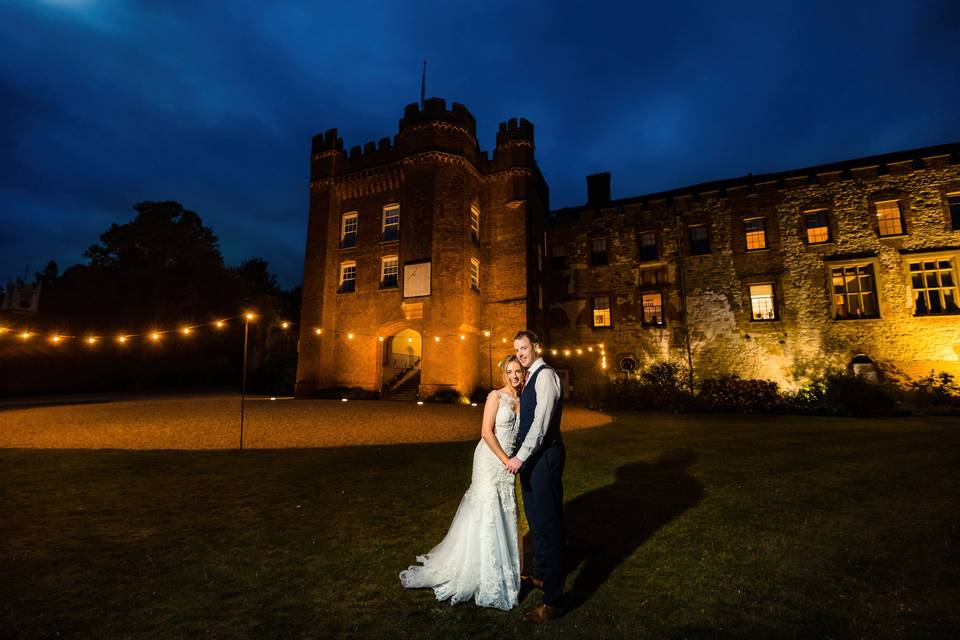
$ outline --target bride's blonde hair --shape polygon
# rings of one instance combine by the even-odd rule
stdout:
[[[499,361],[497,365],[501,371],[501,373],[505,375],[507,366],[512,362],[517,362],[520,366],[522,371],[524,369],[522,365],[516,355],[511,354],[505,357]]]

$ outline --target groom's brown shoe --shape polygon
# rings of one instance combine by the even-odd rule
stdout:
[[[537,624],[548,622],[560,617],[563,613],[563,608],[553,606],[544,604],[526,613],[523,617],[524,621]]]
[[[528,575],[522,575],[520,579],[522,584],[528,586],[532,588],[543,589],[543,581],[535,577]]]

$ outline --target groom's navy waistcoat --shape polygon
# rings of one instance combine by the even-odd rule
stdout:
[[[520,398],[520,421],[516,441],[518,447],[522,445],[532,425],[537,404],[536,381],[539,375],[546,370],[554,371],[544,364],[534,372],[526,384]],[[560,428],[562,409],[562,386],[561,388],[550,421],[546,427],[540,450],[552,445],[562,444]]]

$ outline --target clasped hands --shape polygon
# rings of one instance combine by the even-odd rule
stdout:
[[[512,474],[518,473],[523,463],[523,461],[516,457],[512,457],[506,462],[504,464],[507,470]]]

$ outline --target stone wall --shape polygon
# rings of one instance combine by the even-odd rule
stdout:
[[[744,377],[772,379],[791,389],[831,366],[846,367],[855,355],[865,354],[892,376],[917,377],[934,369],[960,373],[960,315],[916,315],[908,262],[925,258],[950,261],[954,290],[960,261],[960,232],[951,226],[946,194],[960,192],[960,172],[954,144],[938,147],[781,174],[752,177],[555,212],[554,244],[566,257],[565,269],[556,270],[550,295],[550,352],[557,366],[569,368],[572,379],[618,374],[622,357],[635,357],[641,366],[658,360],[691,361],[697,380],[730,372]],[[880,314],[875,318],[835,319],[832,269],[846,265],[872,265]],[[905,234],[887,237],[879,236],[876,201],[899,200],[903,212]],[[773,284],[776,312],[775,320],[752,320],[749,285]],[[641,292],[663,291],[664,325],[644,327],[639,320]],[[826,209],[832,239],[822,244],[807,243],[803,212]],[[611,295],[613,327],[593,329],[590,300],[598,295]],[[747,250],[744,219],[759,217],[765,220],[767,249]],[[691,255],[687,229],[698,222],[708,226],[711,251],[705,255]],[[660,253],[658,262],[639,261],[638,233],[656,229]],[[604,372],[597,358],[563,357],[564,349],[604,344],[608,368]],[[609,266],[590,266],[590,242],[597,237],[608,237]],[[651,269],[662,270],[661,286],[646,274]]]

